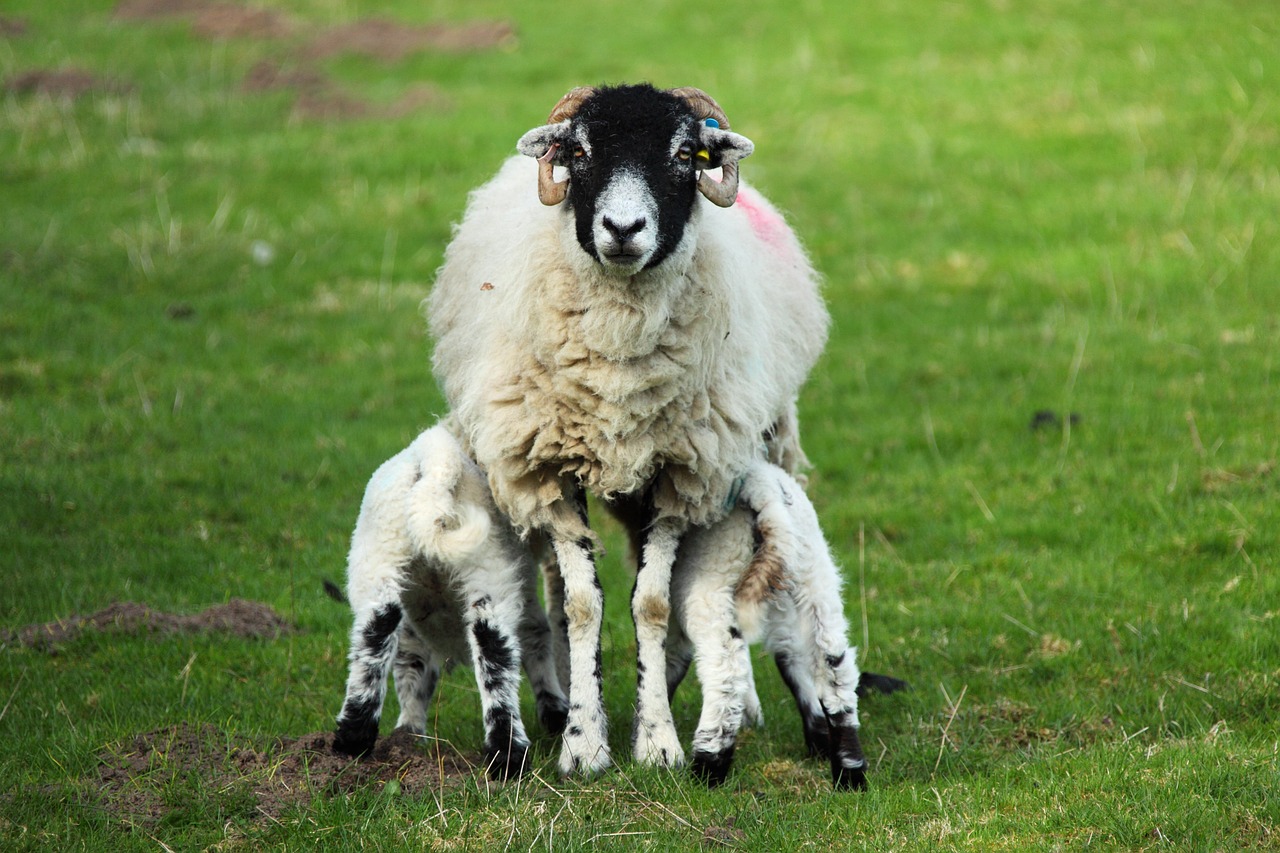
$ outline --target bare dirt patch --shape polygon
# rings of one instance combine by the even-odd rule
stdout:
[[[7,38],[17,37],[25,35],[28,31],[29,27],[26,19],[8,16],[0,16],[0,37]]]
[[[190,20],[193,32],[202,37],[215,39],[238,38],[260,38],[269,39],[286,37],[294,31],[293,23],[281,13],[273,10],[249,7],[231,3],[202,0],[122,0],[113,13],[118,20],[141,21],[163,19],[185,19]]]
[[[309,120],[338,120],[374,117],[399,118],[424,109],[441,110],[452,107],[452,100],[434,85],[427,83],[419,84],[406,90],[392,104],[378,104],[358,98],[341,88],[322,72],[309,65],[287,67],[270,60],[262,60],[252,67],[242,82],[241,90],[252,93],[275,92],[291,92],[295,95],[294,112],[297,117]]]
[[[74,616],[46,623],[29,625],[4,634],[6,641],[56,654],[59,646],[74,640],[86,631],[127,634],[158,633],[166,634],[215,632],[248,638],[272,639],[295,630],[286,620],[265,604],[234,598],[225,604],[213,606],[193,615],[173,614],[154,610],[143,604],[132,602],[118,602],[87,616]]]
[[[162,819],[175,809],[173,790],[185,784],[197,789],[194,795],[215,798],[220,808],[257,819],[273,819],[316,798],[339,796],[359,790],[383,790],[394,781],[403,796],[420,796],[449,779],[472,775],[475,766],[464,757],[401,730],[380,739],[372,756],[357,761],[331,750],[332,735],[324,731],[295,738],[278,738],[262,748],[208,724],[197,726],[185,723],[136,736],[129,741],[108,747],[100,753],[97,792],[107,810],[124,821],[151,823]]]
[[[465,53],[497,48],[509,48],[516,44],[515,28],[508,22],[492,21],[461,23],[439,23],[415,26],[377,18],[358,21],[333,28],[312,38],[302,50],[309,58],[318,59],[346,53],[353,53],[393,62],[417,52]]]
[[[21,72],[6,80],[3,87],[4,91],[16,94],[41,94],[55,98],[75,99],[92,93],[111,94],[123,94],[132,90],[132,86],[119,80],[100,76],[84,69],[72,68],[57,69],[34,69]]]

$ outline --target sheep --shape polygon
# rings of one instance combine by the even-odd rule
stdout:
[[[521,660],[530,678],[542,727],[558,735],[564,728],[568,709],[549,645],[549,625],[536,597],[534,554],[494,509],[485,478],[444,425],[435,425],[378,468],[366,488],[349,551],[347,597],[354,611],[345,699],[337,720],[334,748],[345,755],[362,756],[371,752],[376,741],[389,668],[393,669],[400,710],[397,726],[421,734],[442,667],[469,660],[474,668],[483,710],[485,763],[491,777],[503,779],[523,773],[530,744],[521,719],[518,692]]]
[[[865,789],[866,764],[859,741],[858,697],[872,688],[886,693],[905,688],[907,683],[888,676],[858,672],[856,648],[849,646],[842,605],[840,572],[830,553],[813,506],[798,482],[779,467],[762,460],[753,463],[745,476],[735,509],[715,526],[694,529],[682,540],[672,579],[673,625],[667,649],[668,694],[674,694],[694,658],[704,696],[701,714],[693,739],[693,773],[712,786],[722,783],[729,772],[738,732],[744,723],[759,725],[762,717],[747,646],[761,640],[774,659],[798,706],[809,753],[828,757],[835,789]]]
[[[465,449],[486,473],[496,506],[520,533],[545,535],[555,559],[549,589],[562,589],[571,706],[559,763],[561,772],[591,774],[611,765],[600,673],[602,601],[586,507],[588,491],[629,521],[640,561],[631,602],[637,641],[637,705],[632,751],[639,762],[673,767],[685,761],[663,683],[671,569],[679,542],[690,527],[712,525],[731,509],[740,476],[762,455],[795,472],[805,461],[798,438],[797,392],[825,344],[829,321],[816,274],[798,240],[774,206],[740,180],[737,162],[753,152],[753,142],[731,130],[723,109],[700,89],[661,90],[645,85],[572,89],[553,109],[546,124],[526,132],[495,177],[472,193],[425,306],[434,343],[433,366]]]

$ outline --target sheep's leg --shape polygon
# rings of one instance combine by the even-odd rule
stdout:
[[[602,694],[601,630],[603,611],[603,592],[596,573],[591,541],[587,539],[574,540],[557,537],[552,542],[564,585],[564,604],[569,646],[569,710],[559,766],[563,774],[596,772],[610,766],[611,760],[607,737],[607,723]]]
[[[521,775],[526,770],[529,741],[522,722],[519,703],[520,661],[521,653],[517,635],[523,602],[509,594],[516,591],[502,589],[500,584],[478,577],[469,579],[465,593],[466,606],[463,617],[480,695],[485,731],[484,757],[487,770],[491,777],[503,779]]]
[[[666,652],[666,674],[668,702],[672,702],[678,688],[686,676],[693,660],[693,649],[687,636],[680,625],[672,625],[668,638]]]
[[[519,625],[521,656],[534,693],[538,717],[543,729],[554,736],[563,733],[567,721],[568,703],[561,685],[552,648],[552,638],[547,618],[537,600],[534,574],[530,570],[524,574],[523,591],[523,611]],[[563,621],[563,607],[561,606],[561,618]]]
[[[686,628],[695,646],[699,678],[703,693],[702,711],[693,739],[692,769],[695,776],[712,786],[722,784],[730,771],[738,733],[742,724],[751,675],[747,645],[737,622],[732,584],[712,583],[695,585],[690,598],[686,600]]]
[[[400,708],[396,728],[424,735],[427,712],[437,686],[440,673],[440,664],[437,656],[414,628],[410,620],[406,619],[401,622],[398,649],[393,668],[395,686]]]
[[[334,743],[335,750],[352,756],[363,756],[371,752],[376,741],[385,692],[388,672],[396,655],[402,610],[398,602],[383,602],[359,610],[353,625],[346,696],[338,717]]]
[[[749,727],[759,727],[763,725],[764,719],[761,705],[755,685],[753,667],[750,660],[749,651],[745,673],[747,686],[745,696],[745,703],[743,715],[743,725]]]
[[[687,525],[677,519],[665,518],[655,521],[647,531],[632,599],[632,608],[637,640],[637,703],[634,736],[634,757],[643,764],[673,767],[684,763],[684,755],[671,712],[668,695],[666,641],[671,607],[670,594],[672,570],[680,540]]]
[[[825,655],[820,664],[823,668],[817,678],[818,686],[829,729],[829,754],[833,785],[838,790],[863,790],[867,788],[866,772],[867,764],[860,744],[856,689],[859,681],[857,667],[854,661],[857,649],[849,648],[836,655]]]
[[[796,661],[791,653],[786,651],[777,651],[774,655],[775,662],[784,682],[791,691],[801,718],[806,747],[810,755],[825,757],[829,755],[830,736],[826,716],[819,701],[812,675],[803,663]]]
[[[565,583],[554,550],[548,549],[541,562],[545,603],[550,631],[550,639],[556,670],[563,693],[568,693],[570,689],[569,679],[571,671],[569,656],[568,622],[565,607]]]

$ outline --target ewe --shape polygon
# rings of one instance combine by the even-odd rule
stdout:
[[[662,91],[642,85],[570,91],[553,110],[546,124],[523,135],[513,158],[471,196],[427,304],[435,345],[434,368],[453,412],[453,425],[465,449],[486,473],[497,508],[520,533],[545,536],[553,548],[564,596],[548,605],[566,615],[570,704],[560,765],[562,772],[595,772],[611,763],[601,688],[600,642],[602,595],[595,568],[584,493],[592,491],[623,518],[641,547],[632,606],[638,645],[638,693],[634,751],[638,761],[673,766],[684,758],[671,716],[664,677],[671,571],[679,543],[690,527],[712,525],[731,509],[740,479],[754,460],[766,457],[792,472],[803,462],[794,410],[797,392],[825,343],[828,317],[818,292],[818,279],[794,234],[771,204],[738,180],[737,161],[753,152],[752,141],[733,132],[716,101],[697,89]],[[718,183],[706,173],[719,167],[724,179]]]

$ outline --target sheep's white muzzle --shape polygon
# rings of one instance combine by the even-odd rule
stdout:
[[[654,254],[658,245],[658,209],[649,187],[639,176],[629,172],[620,172],[607,186],[598,198],[593,221],[593,239],[598,260],[607,271],[619,275],[631,275],[640,271]]]

